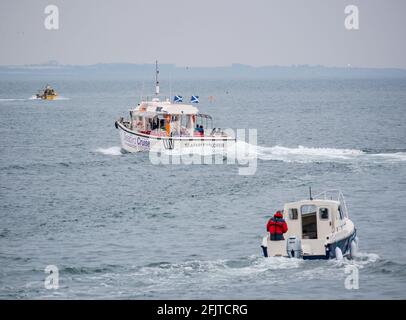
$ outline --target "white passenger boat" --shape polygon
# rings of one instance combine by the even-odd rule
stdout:
[[[343,194],[337,190],[323,192],[313,198],[310,191],[310,199],[284,204],[283,214],[283,218],[287,224],[288,230],[284,235],[284,240],[272,240],[269,233],[263,238],[261,246],[265,257],[276,257],[281,256],[285,257],[309,259],[336,259],[340,260],[344,257],[354,257],[358,249],[358,238],[356,234],[356,229],[353,222],[349,218],[348,213]]]
[[[175,96],[173,103],[168,99],[161,100],[159,96],[158,66],[156,63],[156,89],[154,98],[143,100],[134,108],[130,109],[128,119],[121,118],[115,122],[115,126],[119,131],[122,149],[128,152],[150,151],[154,150],[158,152],[163,149],[170,150],[186,150],[192,153],[195,151],[200,151],[205,148],[214,153],[221,152],[228,148],[230,144],[235,142],[235,138],[220,128],[213,128],[212,117],[209,115],[200,113],[197,107],[191,104],[186,104],[182,103],[183,98],[180,96]],[[198,96],[192,96],[191,101],[198,102]]]

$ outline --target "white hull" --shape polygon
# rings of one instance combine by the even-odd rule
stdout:
[[[208,137],[179,137],[153,136],[130,130],[119,122],[116,122],[116,127],[119,131],[121,143],[121,147],[124,151],[132,153],[137,152],[146,152],[153,151],[160,152],[163,150],[183,151],[201,153],[214,153],[225,152],[230,145],[235,143],[235,138],[218,136]]]

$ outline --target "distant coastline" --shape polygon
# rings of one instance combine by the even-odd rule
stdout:
[[[240,64],[233,64],[229,66],[215,67],[191,67],[177,66],[174,64],[161,64],[160,67],[162,79],[170,77],[174,79],[197,78],[225,79],[230,78],[343,78],[406,78],[406,69],[390,68],[371,68],[349,67],[329,67],[317,65],[268,66],[256,67]],[[107,64],[81,65],[61,65],[56,62],[46,64],[13,66],[0,66],[0,78],[5,79],[12,77],[22,77],[26,76],[43,77],[78,77],[91,78],[95,77],[132,78],[150,78],[154,73],[154,64],[111,63]]]

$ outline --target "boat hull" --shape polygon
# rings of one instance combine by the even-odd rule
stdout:
[[[340,249],[344,257],[352,255],[351,254],[351,242],[354,241],[357,235],[356,233],[356,229],[354,229],[354,232],[347,237],[344,238],[333,243],[327,245],[326,255],[326,259],[335,259],[336,257],[336,250],[334,249],[338,248]]]
[[[129,153],[142,152],[169,150],[180,151],[182,150],[199,153],[203,150],[207,151],[208,150],[213,153],[222,152],[228,148],[230,144],[235,142],[235,139],[230,137],[172,137],[160,136],[153,136],[137,132],[130,130],[121,123],[117,121],[115,125],[119,132],[121,143],[121,147],[124,151]]]
[[[302,255],[303,260],[321,260],[336,259],[336,248],[339,248],[341,250],[343,257],[347,257],[351,256],[351,244],[355,239],[357,235],[355,229],[351,234],[344,238],[335,242],[331,243],[326,246],[326,255]],[[269,257],[268,246],[262,245],[261,248],[262,248],[264,257]],[[286,241],[282,242],[286,245]],[[284,257],[288,257],[287,253]]]
[[[46,100],[54,100],[59,96],[55,95],[48,95],[46,96],[37,96],[37,99]]]

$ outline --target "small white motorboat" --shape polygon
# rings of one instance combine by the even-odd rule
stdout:
[[[175,96],[173,103],[167,98],[162,101],[159,96],[158,66],[156,62],[156,89],[154,98],[143,100],[135,108],[129,109],[130,117],[127,119],[121,118],[115,122],[115,126],[119,131],[122,149],[128,152],[151,151],[161,152],[163,150],[187,150],[192,153],[206,148],[212,153],[223,152],[237,139],[224,130],[219,128],[213,128],[212,117],[209,115],[200,113],[197,107],[191,104],[184,104],[181,96]],[[191,103],[196,103],[199,101],[197,96],[191,96]]]
[[[309,199],[285,204],[282,214],[288,228],[283,240],[271,240],[270,232],[263,238],[261,246],[265,257],[284,257],[308,259],[335,259],[340,260],[344,257],[352,258],[357,254],[358,246],[358,239],[354,223],[349,219],[348,212],[343,194],[338,190],[326,191],[314,197],[311,196],[311,189]]]

